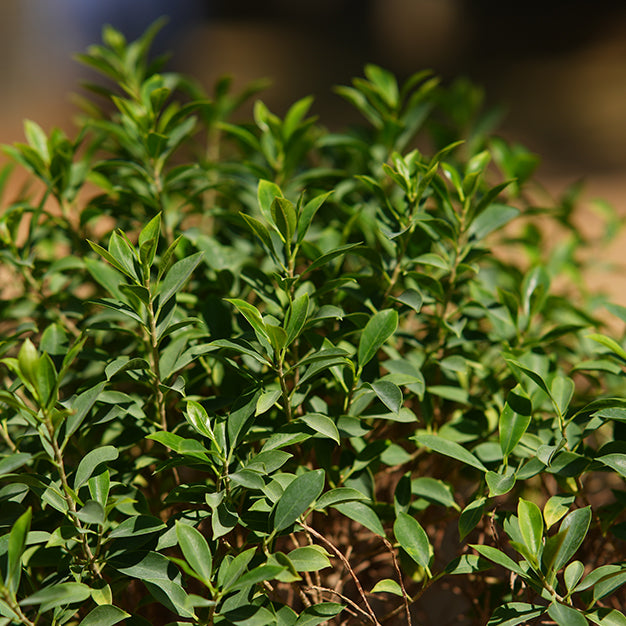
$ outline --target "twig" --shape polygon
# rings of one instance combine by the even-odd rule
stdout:
[[[392,562],[398,578],[402,593],[407,617],[407,625],[412,626],[412,622],[409,604],[409,597],[404,585],[402,573],[401,573],[395,552],[392,545],[386,537],[382,537],[383,542],[389,551],[392,557]]]
[[[313,590],[319,592],[326,592],[334,595],[338,597],[355,609],[358,612],[366,617],[366,618],[371,619],[371,615],[356,604],[354,601],[340,593],[332,589],[321,586],[313,585],[308,588],[304,591]]]
[[[314,529],[304,522],[300,521],[302,527],[328,546],[340,559],[349,572],[355,583],[357,590],[363,601],[368,611],[370,620],[377,626],[382,626],[378,620],[368,601],[360,582],[346,558],[340,550],[335,545]]]

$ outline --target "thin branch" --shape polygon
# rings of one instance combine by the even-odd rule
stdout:
[[[329,547],[340,559],[350,574],[363,601],[368,611],[370,620],[377,626],[381,626],[373,610],[370,605],[360,582],[346,558],[340,550],[335,545],[314,529],[304,522],[300,521],[301,526]]]

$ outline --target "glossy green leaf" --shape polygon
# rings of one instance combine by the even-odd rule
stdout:
[[[20,602],[21,606],[41,605],[39,610],[43,612],[56,607],[75,603],[82,602],[90,596],[91,592],[90,588],[85,584],[77,582],[64,582],[45,587],[41,589]]]
[[[567,591],[571,593],[582,578],[585,569],[584,564],[580,561],[573,561],[568,564],[563,573],[563,577]]]
[[[331,418],[322,414],[312,413],[307,413],[298,420],[305,423],[308,427],[326,437],[333,440],[338,443],[340,443],[340,439],[339,432],[335,423]]]
[[[279,532],[292,525],[311,505],[321,493],[324,485],[325,477],[323,470],[319,469],[306,472],[297,477],[289,484],[276,504],[274,510],[274,532]]]
[[[569,513],[562,521],[558,533],[548,539],[544,550],[543,561],[548,569],[557,572],[572,558],[584,540],[591,522],[592,514],[590,506],[585,508],[577,509]]]
[[[395,384],[387,380],[380,379],[373,382],[370,386],[382,403],[390,410],[395,413],[399,412],[402,406],[403,400],[403,395],[401,389]]]
[[[588,622],[582,612],[570,606],[557,602],[553,602],[548,609],[548,615],[560,626],[588,626]]]
[[[460,507],[456,502],[450,486],[442,481],[431,477],[419,477],[411,481],[411,490],[413,494],[428,501],[439,504],[445,507],[451,507],[460,512]]]
[[[398,316],[397,311],[390,309],[386,309],[376,313],[367,323],[360,337],[358,348],[358,363],[360,368],[363,368],[368,362],[372,360],[382,346],[394,333],[398,324]]]
[[[492,546],[471,544],[471,547],[475,549],[480,555],[507,569],[522,577],[526,576],[517,563],[510,558],[510,557],[500,550]]]
[[[503,456],[507,458],[519,442],[530,424],[532,412],[532,405],[527,395],[524,391],[521,385],[517,385],[514,389],[509,392],[505,405],[500,416],[499,425],[499,432],[500,444]]]
[[[446,456],[453,458],[482,471],[486,473],[487,469],[480,460],[458,443],[444,438],[437,435],[424,434],[420,434],[413,437],[419,444]]]
[[[270,212],[273,223],[276,227],[283,241],[290,244],[296,230],[297,218],[295,208],[291,202],[285,198],[276,197],[273,201],[270,207]]]
[[[532,620],[542,615],[545,611],[546,607],[539,605],[534,605],[523,602],[508,602],[496,608],[489,621],[487,626],[517,626],[521,624],[528,624]]]
[[[601,626],[626,626],[626,616],[621,612],[616,609],[603,608],[599,608],[586,613],[586,617],[592,622]]]
[[[96,607],[80,622],[79,626],[112,626],[131,616],[127,612],[111,604],[104,604]]]
[[[191,275],[202,259],[203,252],[197,252],[178,261],[172,265],[165,275],[160,285],[159,298],[159,309],[162,309],[169,300],[179,292],[180,292],[189,279]]]
[[[290,551],[287,555],[296,570],[300,572],[318,571],[331,566],[328,554],[322,547],[315,545],[303,546]]]
[[[347,517],[357,522],[375,534],[381,536],[385,537],[385,532],[379,517],[373,509],[365,503],[358,501],[349,501],[332,505],[334,508]]]
[[[575,500],[575,496],[570,494],[556,494],[549,498],[544,507],[543,514],[547,529],[560,520],[568,511]]]
[[[400,512],[394,523],[394,534],[400,545],[414,561],[428,572],[433,550],[428,537],[425,531],[416,519],[410,515]]]
[[[504,495],[510,491],[514,486],[516,482],[516,476],[514,471],[510,467],[508,472],[504,474],[488,471],[485,475],[486,482],[489,489],[489,497],[495,497]]]
[[[74,479],[74,488],[76,491],[89,480],[98,466],[101,464],[116,460],[119,456],[119,450],[113,446],[103,446],[90,451],[83,457],[78,466]]]
[[[518,502],[518,517],[520,530],[524,543],[530,552],[535,557],[539,555],[543,539],[543,519],[541,511],[535,503],[520,498]]]
[[[345,608],[340,604],[328,602],[325,603],[312,605],[301,612],[294,626],[316,626],[320,624],[327,623],[329,619],[339,614]]]
[[[484,498],[479,498],[471,502],[464,508],[459,517],[458,524],[459,537],[461,541],[475,528],[482,518],[484,511],[486,499]]]
[[[197,529],[189,525],[176,522],[175,526],[178,543],[187,562],[203,583],[208,586],[210,584],[212,573],[212,555],[205,538]]]
[[[325,492],[315,501],[315,510],[322,510],[328,507],[341,503],[355,500],[362,501],[369,501],[369,498],[360,491],[347,487],[338,487]]]
[[[261,179],[258,184],[257,197],[260,209],[266,220],[270,221],[271,215],[271,207],[275,198],[282,198],[283,196],[282,192],[276,184],[266,180]]]
[[[390,593],[399,597],[403,597],[402,589],[397,581],[390,579],[382,579],[376,583],[374,587],[370,591],[371,594],[380,593]]]
[[[17,592],[22,574],[22,565],[21,561],[26,545],[27,537],[31,526],[32,516],[32,510],[29,508],[16,520],[11,529],[8,538],[8,554],[6,568],[6,575],[4,579],[8,589],[12,592]]]

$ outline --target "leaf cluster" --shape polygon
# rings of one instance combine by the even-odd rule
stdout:
[[[300,99],[281,118],[257,98],[249,121],[233,122],[233,112],[259,92],[260,83],[234,94],[229,79],[220,79],[212,92],[148,59],[157,23],[133,43],[109,27],[80,59],[105,80],[88,86],[77,138],[25,122],[26,142],[3,148],[12,163],[2,170],[0,328],[0,624],[95,626],[165,624],[276,626],[372,623],[434,623],[433,599],[448,595],[447,618],[500,626],[531,623],[625,625],[625,449],[624,338],[607,336],[596,310],[604,301],[585,286],[581,250],[595,243],[572,225],[575,188],[559,199],[548,198],[534,182],[535,155],[492,134],[493,114],[482,112],[480,89],[462,80],[445,87],[427,71],[403,82],[374,64],[338,93],[358,114],[351,129],[331,133],[311,113],[313,98]],[[30,183],[16,192],[10,182],[13,164],[29,172]],[[561,231],[558,244],[544,236],[538,216]],[[626,322],[626,309],[607,304],[612,315]],[[606,240],[620,221],[608,214]]]

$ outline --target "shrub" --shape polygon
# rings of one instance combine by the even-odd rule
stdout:
[[[310,116],[311,97],[297,101],[281,119],[257,99],[250,123],[233,123],[231,114],[258,92],[259,84],[234,94],[229,79],[221,79],[209,97],[191,79],[165,71],[147,56],[157,25],[132,44],[111,28],[80,59],[109,81],[89,87],[76,138],[25,122],[26,143],[4,148],[7,155],[30,175],[30,182],[5,203],[0,219],[3,265],[1,422],[0,624],[78,624],[85,626],[164,624],[298,626],[328,623],[468,623],[510,626],[525,623],[625,625],[623,613],[626,449],[624,445],[623,344],[603,334],[595,309],[602,300],[586,291],[580,251],[591,243],[572,223],[575,192],[549,203],[534,188],[535,155],[492,134],[492,116],[482,113],[480,89],[461,81],[443,88],[429,72],[418,72],[402,84],[374,64],[339,93],[365,120],[343,132],[330,132]],[[547,239],[538,217],[561,228],[558,245]],[[608,305],[613,316],[626,321],[626,308]]]

